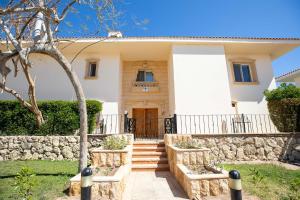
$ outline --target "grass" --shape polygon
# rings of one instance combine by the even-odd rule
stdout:
[[[64,195],[64,190],[66,190],[69,179],[77,173],[77,162],[73,161],[42,161],[40,160],[36,161],[0,161],[0,200],[16,199],[11,195],[15,192],[11,185],[14,183],[14,178],[21,169],[22,167],[26,166],[32,169],[36,175],[34,178],[37,182],[33,192],[34,195],[33,200],[52,200],[56,197]],[[241,165],[224,165],[224,169],[229,170],[236,169],[240,171],[242,179],[243,190],[252,195],[258,196],[263,200],[300,200],[300,170],[288,170],[282,167],[267,164],[257,165],[239,164]]]
[[[14,178],[21,168],[26,166],[32,169],[36,175],[34,178],[36,183],[36,185],[33,190],[33,199],[40,200],[52,200],[56,197],[64,195],[64,191],[67,187],[68,180],[77,173],[78,162],[72,161],[54,161],[39,160],[35,161],[0,161],[0,200],[4,200],[15,199],[13,195],[15,191],[12,185],[14,182]]]
[[[229,171],[233,169],[239,170],[241,174],[242,180],[242,184],[243,190],[252,195],[254,195],[264,200],[300,200],[300,170],[288,170],[282,167],[268,164],[253,165],[245,164],[241,164],[237,165],[224,165],[224,168]]]

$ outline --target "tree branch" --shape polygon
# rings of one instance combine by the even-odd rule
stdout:
[[[32,20],[33,19],[37,16],[38,12],[37,12],[29,18],[26,22],[22,28],[18,37],[17,38],[18,41],[22,36],[25,30],[29,24]]]
[[[40,12],[45,10],[45,8],[36,6],[37,7],[29,7],[21,8],[9,9],[11,8],[6,9],[2,10],[4,9],[0,9],[0,15],[6,15],[19,13],[30,12]]]
[[[0,18],[0,25],[1,25],[3,30],[8,38],[11,42],[17,51],[20,52],[22,51],[21,45],[19,43],[14,37],[11,33],[9,29]]]
[[[31,104],[30,104],[25,100],[24,100],[18,92],[12,89],[7,87],[3,84],[0,81],[0,88],[4,90],[6,92],[14,96],[22,105],[31,110]]]

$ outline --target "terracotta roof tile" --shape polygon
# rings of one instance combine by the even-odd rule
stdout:
[[[275,78],[277,80],[281,79],[296,73],[296,72],[300,72],[300,68],[298,68],[296,69],[291,71],[287,73],[281,75]]]
[[[289,38],[270,37],[239,37],[233,36],[235,37],[227,36],[124,36],[121,38],[117,38],[120,39],[185,39],[183,40],[190,39],[233,39],[239,39],[258,40],[300,40],[300,38],[288,37]],[[58,37],[61,39],[94,39],[105,38],[107,37],[93,36],[82,36],[84,37],[78,36],[68,36],[64,37]]]

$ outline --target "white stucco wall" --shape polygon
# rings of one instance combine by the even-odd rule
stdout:
[[[173,115],[175,112],[175,104],[174,87],[174,80],[173,61],[173,57],[172,52],[169,56],[168,63],[168,80],[169,100],[169,111],[170,115]]]
[[[104,102],[103,107],[103,114],[117,114],[120,97],[120,55],[103,55],[91,54],[85,55],[83,54],[74,61],[73,66],[81,82],[87,99],[95,99]],[[36,81],[36,92],[39,100],[76,100],[76,98],[72,85],[61,67],[51,58],[41,55],[37,55],[31,58],[34,67],[33,68],[32,73]],[[21,72],[17,78],[13,78],[13,72],[8,76],[7,86],[18,90],[22,95],[26,97],[27,91],[27,83]],[[97,80],[90,80],[84,79],[86,63],[86,59],[100,59]],[[4,93],[0,95],[0,99],[15,99],[11,95]]]
[[[253,114],[261,114],[268,113],[267,104],[264,97],[263,92],[267,89],[271,90],[276,88],[276,84],[275,79],[273,73],[272,65],[272,61],[269,55],[227,55],[228,62],[227,62],[229,81],[230,79],[230,89],[232,100],[237,102],[238,113]],[[255,60],[256,71],[257,73],[258,84],[250,85],[245,85],[237,84],[233,83],[233,76],[231,72],[232,68],[231,64],[230,64],[229,60],[239,59],[240,58],[247,59],[251,59]]]
[[[233,113],[234,111],[231,105],[231,101],[229,83],[224,48],[223,46],[189,45],[174,45],[172,51],[172,60],[173,64],[172,68],[174,77],[174,88],[175,110],[175,114],[224,114]]]

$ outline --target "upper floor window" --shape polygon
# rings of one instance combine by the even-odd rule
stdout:
[[[86,69],[86,73],[85,78],[88,79],[93,79],[97,78],[98,66],[98,62],[94,61],[89,61],[87,64]]]
[[[141,70],[139,70],[137,74],[136,81],[139,82],[154,82],[154,77],[153,72],[149,71]]]
[[[251,71],[250,73],[250,68],[249,64],[233,64],[235,80],[237,82],[252,82]]]
[[[234,82],[239,83],[257,83],[256,71],[254,62],[248,62],[250,63],[244,62],[233,62],[232,64],[233,76]]]

